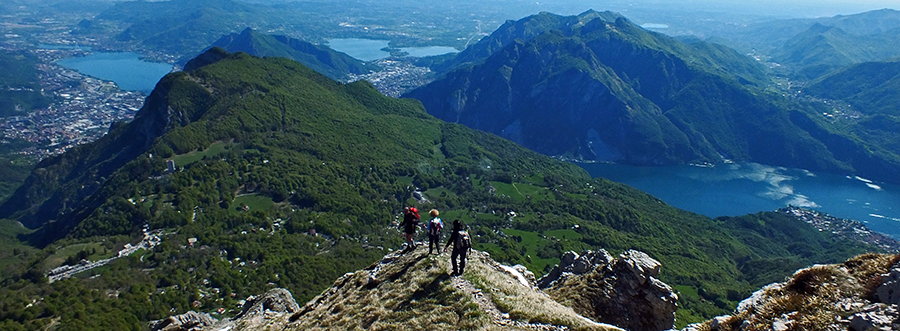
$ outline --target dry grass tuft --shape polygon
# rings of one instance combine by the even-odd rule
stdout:
[[[475,253],[469,261],[479,266],[470,270],[468,266],[465,278],[478,288],[489,293],[494,304],[503,312],[508,313],[511,319],[529,323],[537,323],[567,326],[571,329],[578,330],[616,330],[614,327],[595,323],[578,314],[573,310],[555,301],[543,292],[537,290],[533,287],[524,286],[511,275],[500,270],[486,254]]]
[[[849,316],[853,312],[846,312],[836,304],[845,299],[856,299],[869,296],[880,283],[880,274],[888,272],[889,268],[900,260],[900,256],[870,253],[857,256],[841,264],[833,265],[819,265],[798,271],[782,286],[773,287],[764,293],[765,298],[757,305],[736,314],[719,326],[719,330],[726,331],[741,330],[741,325],[746,322],[750,325],[742,330],[770,330],[775,320],[783,318],[788,321],[790,330],[824,330],[833,325],[837,319]],[[710,321],[703,325],[704,331],[709,329]]]
[[[305,306],[302,312],[290,318],[296,322],[289,324],[287,330],[317,330],[330,329],[353,330],[359,329],[374,330],[427,330],[482,329],[490,323],[465,294],[459,292],[452,286],[447,266],[439,260],[446,260],[446,256],[437,257],[429,256],[422,249],[400,256],[390,263],[376,264],[366,270],[361,270],[335,282],[335,287],[325,292]]]
[[[836,284],[841,281],[844,281],[850,278],[850,275],[844,270],[831,265],[826,266],[820,265],[798,271],[793,276],[785,285],[786,289],[800,295],[811,296],[821,295],[826,293],[819,293],[830,284]]]
[[[870,299],[874,296],[876,288],[882,284],[881,275],[889,272],[891,267],[897,263],[900,258],[900,254],[896,255],[869,253],[852,258],[842,264],[857,281],[864,286],[862,296]]]
[[[890,267],[891,266],[896,265],[899,261],[900,263],[900,254],[896,254],[892,256],[889,262]]]

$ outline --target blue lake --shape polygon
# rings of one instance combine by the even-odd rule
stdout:
[[[161,78],[172,71],[173,67],[171,64],[142,61],[137,53],[115,53],[95,52],[88,56],[64,59],[57,61],[56,63],[67,68],[76,70],[83,74],[100,79],[114,81],[122,90],[133,91],[139,91],[149,94]]]
[[[455,48],[446,46],[430,46],[426,47],[418,47],[400,48],[401,51],[408,53],[408,56],[415,57],[423,57],[441,55],[458,52]]]
[[[708,216],[736,216],[777,209],[790,204],[824,212],[834,216],[862,221],[872,230],[900,239],[900,186],[873,182],[863,178],[842,176],[748,163],[744,164],[729,164],[712,167],[685,166],[653,167],[642,167],[597,163],[578,163],[594,177],[602,177],[629,185],[651,194],[673,206]]]
[[[390,53],[382,50],[380,50],[388,46],[389,40],[360,39],[356,38],[343,38],[341,39],[329,39],[327,45],[334,50],[345,53],[361,61],[371,61],[386,58],[391,55]]]
[[[389,57],[390,53],[381,49],[388,47],[389,40],[360,39],[358,38],[343,38],[339,39],[329,39],[327,46],[337,51],[342,52],[362,61],[373,61]],[[400,50],[409,54],[408,56],[417,57],[421,57],[439,55],[458,52],[455,48],[444,46],[430,46],[426,47],[414,47],[400,48]]]

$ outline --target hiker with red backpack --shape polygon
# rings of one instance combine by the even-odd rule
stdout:
[[[432,218],[428,223],[427,227],[429,238],[429,255],[432,254],[433,248],[437,249],[438,253],[440,253],[440,237],[443,226],[442,220],[438,217],[439,213],[437,209],[432,209],[429,213]]]
[[[403,229],[403,235],[406,239],[407,243],[407,247],[406,250],[409,251],[415,249],[416,245],[414,241],[415,229],[417,226],[421,226],[418,211],[415,207],[406,207],[404,210],[404,220],[401,226]]]
[[[451,254],[451,265],[453,269],[451,276],[458,276],[463,274],[466,261],[466,256],[472,245],[470,236],[465,229],[465,225],[458,219],[453,221],[453,230],[447,243],[444,249],[445,253],[450,245],[453,244],[453,250]],[[457,270],[457,258],[459,258],[459,267]]]

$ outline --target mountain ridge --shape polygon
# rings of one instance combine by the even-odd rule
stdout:
[[[529,40],[517,39],[482,62],[445,74],[442,78],[403,95],[422,101],[429,113],[439,118],[497,134],[544,154],[571,158],[645,165],[688,163],[720,163],[726,160],[747,161],[844,174],[857,173],[884,181],[897,181],[869,166],[874,158],[880,169],[900,168],[896,153],[870,146],[865,148],[879,153],[858,152],[859,147],[868,143],[843,135],[822,119],[815,107],[765,93],[754,82],[760,66],[748,58],[736,62],[755,68],[735,77],[727,68],[742,67],[734,64],[714,65],[726,58],[743,58],[732,50],[727,57],[719,53],[723,48],[704,43],[684,44],[673,39],[644,30],[622,17],[610,22],[597,18],[568,33],[558,30],[549,31]]]
[[[362,74],[379,69],[376,65],[366,64],[346,54],[335,51],[326,46],[312,44],[301,40],[279,35],[268,35],[257,32],[250,28],[247,28],[241,32],[223,36],[209,47],[219,47],[231,53],[238,52],[244,52],[254,56],[263,57],[275,56],[288,58],[297,61],[314,70],[332,79],[340,81],[345,80],[349,74]]]

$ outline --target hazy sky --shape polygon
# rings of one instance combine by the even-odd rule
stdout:
[[[781,1],[769,0],[723,1],[697,0],[688,2],[694,2],[698,4],[707,4],[711,7],[734,12],[747,11],[757,14],[800,17],[813,17],[832,16],[840,14],[852,14],[884,8],[900,9],[900,0],[863,0],[859,1],[837,0],[785,0]]]
[[[741,15],[746,14],[754,15],[771,16],[782,18],[805,18],[831,16],[842,14],[854,14],[872,10],[887,8],[900,10],[900,0],[861,0],[857,1],[845,0],[520,0],[524,7],[530,7],[535,4],[548,7],[559,8],[568,8],[575,12],[579,8],[592,8],[598,10],[628,11],[627,8],[634,10],[652,11],[656,10],[665,11],[671,10],[690,11],[718,12]]]

